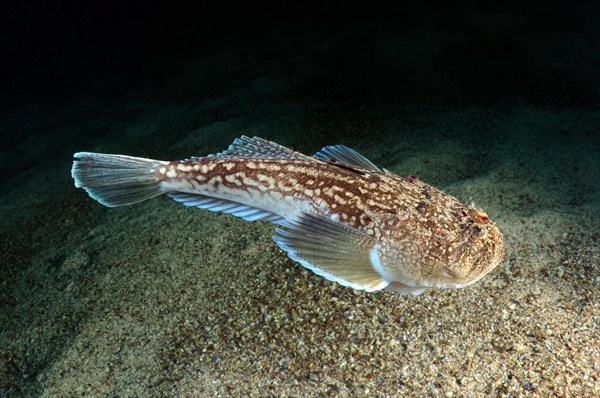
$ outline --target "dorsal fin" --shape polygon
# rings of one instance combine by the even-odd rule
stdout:
[[[332,146],[328,146],[323,148],[314,155],[315,158],[326,161],[334,160],[338,162],[360,167],[367,170],[377,172],[382,172],[382,170],[362,155],[354,150],[343,145],[336,145]]]
[[[293,159],[298,159],[314,161],[312,157],[305,155],[281,145],[258,137],[252,137],[242,136],[235,139],[228,149],[216,154],[205,156],[208,158],[232,158],[245,157],[270,159],[274,158]],[[192,160],[198,159],[198,157],[193,157]]]

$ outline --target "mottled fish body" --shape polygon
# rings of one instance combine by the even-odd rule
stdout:
[[[76,186],[84,188],[92,198],[109,207],[133,204],[164,193],[183,204],[231,214],[249,221],[264,220],[278,225],[273,239],[292,259],[325,278],[359,290],[373,291],[384,289],[417,295],[429,287],[445,288],[466,286],[478,280],[498,265],[504,253],[501,233],[482,211],[463,204],[453,197],[413,177],[403,178],[378,167],[353,150],[341,145],[326,147],[311,157],[257,137],[240,137],[224,152],[206,157],[170,162],[124,156],[82,152],[76,153],[72,171]]]

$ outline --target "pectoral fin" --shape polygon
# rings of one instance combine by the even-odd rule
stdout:
[[[360,231],[324,216],[303,213],[296,218],[283,221],[273,237],[278,246],[287,252],[289,257],[315,273],[327,279],[358,290],[364,290],[369,292],[385,288],[389,283],[374,269],[370,254],[376,242],[369,236]]]

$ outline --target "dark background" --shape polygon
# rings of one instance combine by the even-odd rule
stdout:
[[[319,132],[312,140],[319,143],[351,142],[356,133],[342,124],[351,122],[358,131],[376,136],[383,133],[374,116],[383,108],[397,111],[415,103],[425,112],[438,106],[457,109],[531,105],[558,110],[575,109],[599,110],[600,100],[600,5],[599,1],[444,2],[272,2],[196,1],[189,4],[153,1],[39,1],[6,3],[0,13],[0,68],[0,182],[40,163],[40,157],[65,159],[72,153],[90,145],[90,138],[109,143],[121,138],[121,130],[145,109],[167,109],[171,106],[195,107],[207,99],[228,98],[219,111],[171,115],[173,121],[152,133],[152,139],[132,138],[136,148],[142,142],[147,156],[188,156],[181,153],[165,153],[164,148],[198,127],[234,117],[276,119],[268,115],[283,103],[295,103],[299,112],[306,103],[319,111],[307,111],[310,126],[302,128]],[[266,84],[279,84],[280,88],[256,88],[272,92],[262,98],[242,96],[239,90],[267,78]],[[206,150],[219,151],[246,128],[247,123],[233,129]],[[98,150],[126,150],[124,141],[113,149],[101,145]],[[250,134],[273,134],[263,129]],[[488,129],[480,129],[479,135],[485,138]],[[386,123],[387,116],[380,116],[380,123]]]
[[[97,2],[89,1],[40,1],[5,4],[0,15],[1,53],[5,70],[1,80],[3,103],[13,104],[15,100],[46,99],[69,95],[75,90],[83,90],[94,95],[118,95],[122,91],[155,87],[176,75],[182,66],[228,47],[241,55],[237,62],[263,62],[266,69],[274,61],[308,53],[317,70],[303,83],[335,86],[337,91],[345,85],[365,89],[360,93],[388,100],[407,100],[426,97],[439,97],[443,100],[477,101],[520,100],[562,106],[577,104],[597,105],[600,91],[600,5],[598,1],[526,2],[380,2],[356,1],[315,3],[289,2],[198,1],[186,6],[156,1]],[[187,87],[190,92],[201,88]]]

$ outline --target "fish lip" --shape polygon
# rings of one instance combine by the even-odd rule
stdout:
[[[407,280],[407,279],[391,281],[392,282],[398,282],[403,284],[409,287],[418,288],[438,288],[445,289],[458,288],[462,288],[466,287],[475,283],[485,276],[487,274],[483,274],[472,280],[464,282],[454,282],[432,281],[427,281],[428,283],[425,281],[417,282],[413,280]]]
[[[397,282],[395,283],[400,283],[412,288],[434,288],[439,286],[437,286],[425,285],[421,283],[419,283],[413,280],[403,279],[398,279],[400,280],[396,280],[390,281],[390,283]]]

